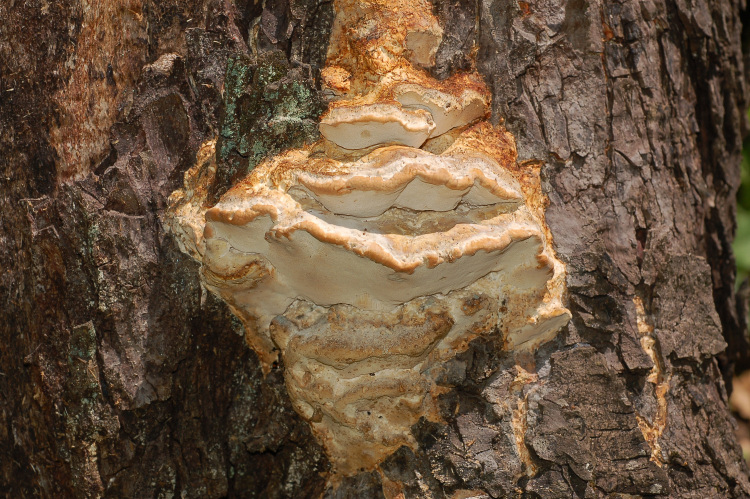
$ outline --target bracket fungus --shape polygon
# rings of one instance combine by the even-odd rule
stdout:
[[[410,429],[421,417],[439,421],[436,399],[443,388],[436,383],[443,365],[480,335],[501,335],[508,350],[530,350],[553,337],[571,316],[563,305],[565,268],[552,249],[537,166],[518,165],[513,135],[488,123],[490,97],[478,72],[461,73],[441,82],[431,78],[424,68],[432,65],[442,34],[426,0],[372,1],[335,0],[336,15],[323,82],[334,99],[320,121],[321,141],[268,158],[209,208],[206,194],[216,168],[212,143],[205,144],[196,164],[186,175],[186,186],[170,198],[170,226],[182,249],[200,262],[203,285],[224,299],[246,326],[248,343],[256,350],[266,371],[280,353],[285,367],[285,381],[294,406],[324,445],[337,473],[344,474],[375,466],[402,445],[416,446]]]
[[[363,149],[382,144],[401,144],[412,147],[420,147],[430,136],[435,127],[431,114],[423,109],[406,109],[394,104],[365,104],[363,105],[339,106],[332,109],[323,117],[320,126],[321,135],[343,148],[353,150]]]

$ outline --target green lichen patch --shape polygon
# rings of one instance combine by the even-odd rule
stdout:
[[[103,399],[102,389],[99,380],[100,374],[97,356],[96,333],[93,323],[89,322],[72,328],[67,359],[69,374],[66,384],[66,397],[67,403],[64,409],[65,435],[67,442],[65,457],[70,467],[74,485],[79,490],[87,491],[86,497],[100,497],[103,490],[98,467],[101,454],[100,442],[114,436],[119,431],[119,422]]]
[[[67,387],[71,395],[75,395],[76,400],[84,404],[90,404],[100,395],[100,389],[98,375],[94,375],[94,368],[96,348],[96,340],[94,327],[91,321],[73,328],[70,341],[70,349],[68,357],[68,366],[70,375]]]
[[[217,174],[208,199],[214,204],[220,196],[265,158],[290,148],[297,148],[319,139],[318,120],[325,107],[313,82],[303,69],[292,67],[284,54],[278,50],[260,55],[256,64],[246,54],[229,59],[225,80],[224,109],[217,147]]]

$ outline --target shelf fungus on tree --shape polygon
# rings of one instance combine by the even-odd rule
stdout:
[[[480,335],[501,335],[508,351],[530,350],[553,337],[571,316],[562,304],[565,266],[555,257],[546,223],[538,166],[519,166],[511,133],[485,122],[489,109],[489,94],[476,70],[436,81],[423,69],[431,65],[442,34],[426,0],[372,1],[335,0],[336,14],[323,84],[334,99],[320,123],[321,141],[267,159],[209,208],[206,194],[216,168],[211,142],[203,146],[197,165],[186,174],[186,186],[170,198],[170,225],[182,249],[202,263],[202,281],[207,288],[224,299],[246,325],[247,337],[267,371],[281,353],[286,384],[294,406],[324,445],[337,473],[345,474],[375,466],[402,445],[416,446],[410,428],[421,418],[439,420],[436,398],[445,388],[436,384],[443,365]]]

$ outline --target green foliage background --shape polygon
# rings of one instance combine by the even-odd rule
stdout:
[[[734,251],[738,268],[738,282],[740,282],[750,275],[750,138],[746,138],[744,143],[743,154],[743,159],[741,167],[742,184],[738,194],[738,226],[734,246]]]

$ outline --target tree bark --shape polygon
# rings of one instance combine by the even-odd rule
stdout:
[[[335,489],[325,481],[331,463],[290,404],[279,366],[265,378],[239,324],[223,303],[200,287],[196,263],[181,253],[161,222],[168,196],[179,187],[202,142],[220,135],[218,188],[225,190],[252,165],[232,140],[259,134],[276,111],[272,89],[248,78],[269,57],[281,58],[284,78],[317,90],[333,16],[332,3],[319,0],[244,1],[118,0],[113,2],[12,0],[0,6],[0,165],[0,318],[0,491],[11,497],[384,497],[512,497],[749,497],[750,484],[727,406],[727,379],[750,366],[745,336],[747,305],[735,296],[732,240],[747,103],[739,0],[572,1],[433,0],[445,33],[433,74],[442,79],[476,62],[493,93],[493,122],[516,136],[520,162],[540,162],[549,205],[546,214],[558,255],[568,265],[568,306],[574,318],[558,337],[521,362],[504,353],[494,337],[479,339],[447,365],[441,423],[422,422],[413,428],[420,449],[401,448],[376,470],[347,478]],[[261,156],[315,137],[307,128],[281,136],[262,136]],[[246,76],[227,69],[246,67]],[[309,121],[321,110],[312,105]]]

